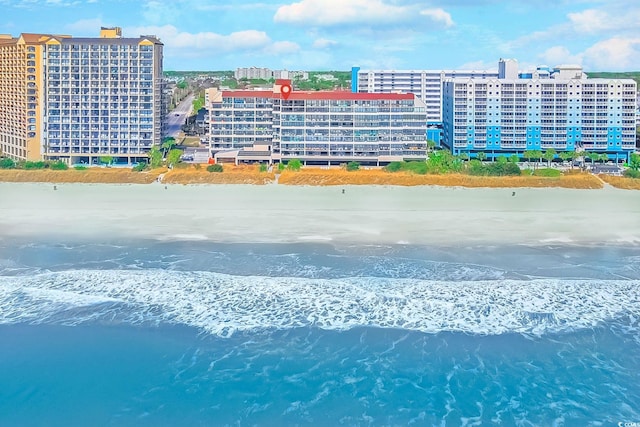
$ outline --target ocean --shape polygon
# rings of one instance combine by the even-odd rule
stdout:
[[[562,244],[474,246],[455,241],[448,245],[386,244],[352,244],[318,241],[294,243],[217,243],[209,240],[151,239],[52,239],[29,237],[0,238],[0,426],[458,426],[487,425],[522,426],[605,426],[640,422],[640,247],[632,245],[580,245]]]

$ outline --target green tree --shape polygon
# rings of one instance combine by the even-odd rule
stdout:
[[[486,160],[487,156],[485,152],[479,152],[476,154],[476,158],[481,162],[484,162],[482,161]]]
[[[166,153],[172,149],[176,145],[177,145],[176,141],[174,137],[168,137],[164,138],[161,145],[162,153],[163,158],[166,157]]]
[[[197,113],[200,109],[204,107],[205,99],[204,95],[204,91],[200,91],[197,96],[192,103],[193,111],[195,113]]]
[[[100,156],[99,159],[99,161],[101,164],[108,165],[112,164],[113,160],[113,157],[111,156]]]
[[[636,171],[640,170],[640,154],[632,153],[630,156],[629,163],[628,161],[629,167],[630,169]]]
[[[551,148],[550,148],[546,150],[545,150],[542,156],[546,161],[547,159],[547,166],[550,167],[551,163],[551,162],[555,157],[557,153],[555,149]]]
[[[427,140],[427,153],[429,153],[433,151],[437,145],[435,141],[431,140]]]
[[[558,155],[563,162],[571,162],[571,168],[573,168],[573,165],[571,161],[573,157],[573,152],[569,151],[563,151],[565,152],[560,152]]]
[[[508,158],[505,156],[501,156],[503,155],[496,157],[496,162],[500,164],[505,164],[509,162]]]
[[[601,153],[599,159],[603,164],[610,160],[608,154],[604,153]]]
[[[149,160],[149,166],[152,168],[157,168],[161,166],[162,166],[163,153],[160,150],[155,144],[150,150],[148,153]]]
[[[600,160],[600,153],[590,152],[588,156],[592,164]]]
[[[509,161],[514,164],[517,164],[520,160],[519,156],[516,154],[514,154],[509,157]]]
[[[470,158],[468,153],[464,152],[459,154],[459,159],[463,160],[464,161],[468,161],[469,159]]]
[[[171,167],[176,164],[179,163],[181,157],[183,153],[183,151],[179,149],[171,149],[167,154],[166,158],[167,164],[170,168]]]
[[[298,171],[300,170],[302,166],[302,162],[298,159],[291,159],[287,164],[287,168],[290,170],[294,171]]]

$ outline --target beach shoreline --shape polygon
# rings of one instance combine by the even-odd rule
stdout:
[[[102,239],[122,238],[168,240],[206,240],[224,242],[309,242],[375,244],[455,244],[470,245],[511,244],[640,244],[640,193],[607,187],[597,191],[556,188],[467,188],[461,187],[369,185],[336,186],[244,185],[97,184],[0,183],[0,237],[38,237]]]
[[[640,180],[606,175],[595,175],[578,171],[567,171],[558,177],[527,176],[475,176],[460,174],[416,174],[408,172],[390,172],[377,168],[348,171],[339,168],[327,169],[314,167],[304,168],[299,171],[260,171],[256,166],[241,166],[225,165],[224,173],[208,173],[206,168],[193,165],[171,169],[161,168],[137,173],[127,168],[90,168],[86,170],[0,170],[0,182],[36,182],[56,184],[65,183],[145,184],[157,183],[190,185],[197,184],[237,184],[270,185],[274,184],[312,186],[373,185],[464,187],[473,188],[557,188],[600,189],[607,185],[625,189],[640,189]]]

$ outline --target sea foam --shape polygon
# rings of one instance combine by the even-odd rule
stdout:
[[[413,330],[431,333],[454,331],[475,334],[501,334],[511,332],[529,334],[559,333],[594,327],[605,321],[622,317],[635,319],[630,327],[637,328],[640,317],[640,280],[569,280],[559,279],[460,281],[445,281],[367,277],[320,279],[288,277],[239,276],[209,272],[184,272],[147,269],[143,270],[76,270],[20,276],[0,276],[0,323],[47,323],[76,324],[93,321],[150,324],[162,322],[192,326],[211,334],[228,336],[237,331],[307,327],[341,330],[364,326]]]

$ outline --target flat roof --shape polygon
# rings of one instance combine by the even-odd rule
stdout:
[[[292,91],[286,100],[412,100],[416,98],[413,93],[356,93],[348,91]],[[279,98],[284,99],[283,95],[268,91],[235,90],[233,91],[222,91],[222,97],[245,98],[253,98],[257,97],[264,98]]]

